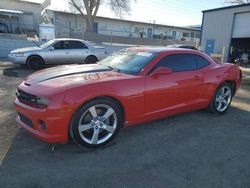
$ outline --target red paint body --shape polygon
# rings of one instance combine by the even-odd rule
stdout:
[[[17,118],[17,122],[36,137],[44,141],[51,143],[68,141],[68,132],[72,116],[77,109],[85,103],[97,97],[104,96],[110,97],[120,102],[124,108],[125,120],[125,127],[185,112],[206,108],[209,104],[218,86],[226,81],[230,81],[234,82],[237,90],[240,85],[241,78],[238,66],[231,64],[225,64],[221,65],[215,62],[208,56],[198,51],[177,49],[166,50],[158,49],[159,55],[142,70],[139,75],[130,75],[111,71],[71,75],[63,77],[52,79],[28,86],[24,83],[32,83],[32,79],[38,74],[46,73],[46,69],[33,74],[21,83],[18,88],[30,94],[47,97],[50,101],[48,107],[43,109],[36,108],[22,103],[16,99],[14,103],[16,110],[29,118],[34,123],[34,128],[31,128]],[[156,63],[162,58],[168,55],[177,53],[198,54],[208,60],[211,64],[207,67],[198,70],[182,72],[174,72],[170,74],[155,76],[147,74]],[[39,126],[41,120],[47,124],[47,130],[42,130]],[[134,48],[130,50],[147,51],[152,51],[152,49]]]

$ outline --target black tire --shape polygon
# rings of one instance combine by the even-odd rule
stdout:
[[[230,106],[234,92],[234,89],[232,85],[228,83],[223,83],[223,84],[219,86],[216,90],[214,95],[207,109],[210,112],[214,114],[222,115],[222,114],[226,113],[226,112]],[[219,108],[219,104],[218,103],[224,104],[220,101],[219,97],[220,98],[219,96],[222,89],[222,88],[226,88],[230,90],[230,95],[229,97],[231,98],[224,98],[228,105],[226,107],[226,105],[221,110],[217,109]]]
[[[27,62],[27,66],[29,69],[38,70],[44,68],[45,64],[43,59],[41,57],[37,56],[32,56],[28,58]]]
[[[94,148],[103,146],[110,142],[118,133],[120,129],[123,124],[123,118],[122,113],[118,105],[114,102],[108,99],[97,99],[92,101],[91,101],[80,107],[75,113],[72,119],[70,129],[70,136],[72,140],[79,144],[83,146]],[[94,119],[93,118],[91,114],[90,109],[95,105],[96,113],[100,118],[103,117],[106,112],[102,112],[102,110],[100,106],[107,106],[113,109],[115,115],[110,115],[109,117],[114,119],[112,122],[112,119],[107,121],[110,123],[106,123],[107,119],[102,122],[106,125],[111,125],[109,124],[113,122],[117,122],[115,128],[111,126],[107,126],[113,128],[112,133],[108,131],[104,128],[98,125],[99,126],[98,131],[98,138],[97,136],[98,142],[99,142],[99,139],[104,141],[99,143],[96,142],[97,143],[91,142],[94,140],[94,136],[97,124],[92,125],[91,128],[85,129],[87,130],[81,131],[79,130],[80,124],[83,126],[82,124],[86,125],[93,124]],[[97,123],[97,121],[101,122],[103,121],[96,120]],[[110,137],[107,135],[112,134]],[[85,120],[88,123],[84,123]],[[109,138],[106,140],[104,139]]]
[[[89,56],[85,59],[84,63],[87,64],[94,64],[99,60],[94,56]]]

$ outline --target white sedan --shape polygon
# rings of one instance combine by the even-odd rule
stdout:
[[[60,38],[61,39],[56,39],[49,41],[41,46],[33,47],[23,48],[12,50],[9,54],[9,60],[14,63],[20,64],[27,65],[28,68],[34,69],[38,69],[42,68],[46,65],[57,64],[72,64],[76,63],[81,64],[81,63],[92,64],[106,57],[107,56],[107,52],[104,47],[95,45],[94,43],[78,39]]]

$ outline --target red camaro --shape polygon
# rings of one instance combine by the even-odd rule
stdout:
[[[212,112],[218,114],[224,114],[230,105],[232,98],[240,85],[241,79],[241,72],[237,65],[229,64],[219,64],[202,52],[184,49],[156,48],[130,48],[114,53],[96,64],[90,65],[69,65],[46,69],[36,72],[25,79],[18,87],[16,94],[15,107],[18,112],[17,118],[17,122],[34,136],[42,140],[50,143],[67,142],[70,138],[79,144],[91,147],[95,147],[103,145],[112,140],[118,132],[120,128],[189,111],[200,109],[208,109]]]

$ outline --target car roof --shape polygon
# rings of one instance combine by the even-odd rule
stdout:
[[[132,48],[128,48],[126,49],[130,51],[141,52],[147,52],[154,53],[169,52],[173,51],[178,52],[185,52],[183,51],[189,52],[193,52],[196,50],[182,48],[178,48],[172,47],[174,48],[166,47],[130,47]]]
[[[69,38],[56,38],[53,40],[58,41],[63,41],[67,40],[76,41],[85,41],[81,39]]]

